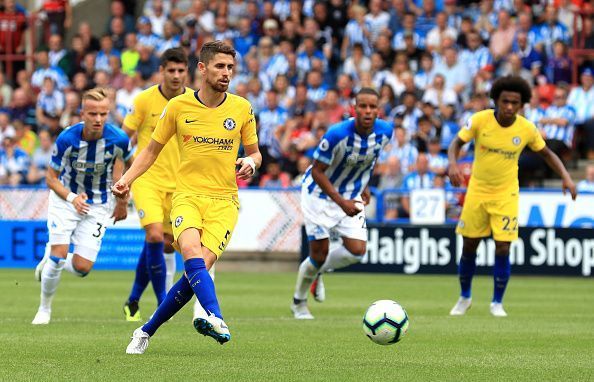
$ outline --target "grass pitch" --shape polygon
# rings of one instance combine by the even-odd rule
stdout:
[[[216,283],[221,305],[232,334],[231,342],[222,346],[196,333],[191,324],[191,303],[157,332],[144,356],[131,356],[124,354],[130,335],[139,324],[125,322],[121,309],[134,275],[130,272],[95,272],[83,280],[64,272],[54,303],[52,322],[49,326],[35,327],[30,324],[38,306],[39,284],[33,280],[33,270],[0,270],[0,380],[139,381],[166,380],[253,381],[397,381],[558,380],[594,380],[594,287],[590,279],[512,277],[505,303],[509,318],[492,318],[487,311],[493,285],[490,277],[477,277],[474,283],[474,305],[466,317],[449,317],[448,313],[457,298],[458,286],[454,276],[426,276],[331,274],[326,277],[327,300],[324,304],[310,303],[315,320],[306,322],[293,320],[289,310],[295,275],[286,273],[218,273]],[[362,317],[369,303],[379,299],[395,299],[407,309],[411,322],[408,334],[399,344],[383,347],[372,343],[362,333]],[[141,303],[142,317],[148,317],[155,305],[154,293],[149,289]]]

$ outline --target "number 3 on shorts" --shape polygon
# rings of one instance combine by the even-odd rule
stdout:
[[[94,232],[92,236],[96,238],[100,238],[105,232],[106,227],[102,224],[98,222],[97,223],[97,228]]]

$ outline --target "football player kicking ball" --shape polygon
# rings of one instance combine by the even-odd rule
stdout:
[[[126,218],[127,199],[118,199],[114,209],[112,196],[109,190],[114,174],[119,177],[124,162],[130,164],[132,156],[129,139],[119,127],[105,123],[110,109],[110,105],[106,90],[97,88],[87,91],[82,98],[82,122],[69,127],[57,137],[46,178],[47,184],[50,189],[48,209],[49,255],[42,260],[36,270],[36,276],[41,283],[41,299],[38,311],[31,324],[38,325],[49,324],[51,317],[52,301],[64,269],[77,276],[84,277],[90,272],[96,260],[106,228],[111,222],[110,217],[118,221]],[[72,253],[67,253],[71,243],[74,247]],[[119,170],[113,171],[117,163]]]
[[[316,283],[312,290],[315,299],[320,302],[324,300],[325,294],[321,276],[325,272],[341,268],[361,261],[366,251],[367,231],[363,204],[369,201],[369,192],[367,185],[380,152],[391,139],[393,129],[390,123],[377,119],[379,96],[377,92],[370,88],[362,88],[357,94],[355,107],[356,117],[331,126],[321,140],[314,154],[314,161],[303,177],[301,193],[301,204],[309,246],[309,255],[300,265],[291,309],[296,319],[314,319],[307,306],[308,289],[316,279]],[[342,244],[330,249],[329,240],[331,230],[337,233],[342,237]]]
[[[141,321],[139,301],[147,285],[151,282],[159,305],[164,299],[173,282],[176,268],[174,250],[171,244],[173,240],[170,215],[172,194],[175,190],[176,176],[180,161],[179,146],[176,139],[172,138],[165,145],[155,162],[131,187],[134,202],[139,215],[141,225],[145,231],[145,242],[137,264],[133,285],[129,296],[124,306],[124,311],[127,321]],[[123,129],[130,137],[137,136],[137,155],[148,146],[152,133],[163,110],[170,99],[185,93],[193,94],[194,90],[184,87],[188,69],[188,59],[181,48],[173,48],[165,51],[160,58],[161,83],[144,90],[135,97],[132,108],[123,122]],[[194,316],[205,316],[202,309],[197,302],[196,307],[200,313]]]
[[[112,188],[116,196],[125,196],[136,179],[150,168],[167,142],[173,135],[179,144],[181,161],[176,177],[176,189],[172,199],[172,213],[174,244],[180,251],[184,259],[185,273],[170,290],[149,321],[134,331],[131,341],[126,350],[127,354],[143,354],[147,349],[150,337],[154,335],[158,328],[175,314],[195,295],[208,316],[193,319],[194,327],[201,334],[212,337],[221,344],[230,340],[231,336],[220,309],[213,282],[208,271],[227,246],[238,218],[239,209],[236,178],[247,179],[252,176],[261,163],[261,155],[258,149],[255,120],[251,106],[247,100],[226,92],[234,69],[235,50],[221,41],[204,43],[200,53],[199,69],[202,81],[200,90],[171,99],[163,111],[149,144],[139,155],[132,166]],[[247,157],[237,159],[240,143],[244,148]]]
[[[519,77],[508,76],[499,79],[493,84],[490,95],[497,108],[478,112],[473,115],[451,143],[448,152],[450,166],[449,174],[452,185],[458,188],[462,183],[462,175],[456,163],[461,147],[473,139],[475,140],[475,154],[471,176],[463,208],[456,232],[463,236],[463,248],[458,270],[461,289],[460,298],[449,315],[464,315],[471,305],[471,283],[476,267],[476,250],[482,239],[491,235],[495,241],[494,290],[490,311],[493,316],[500,317],[507,316],[502,304],[504,293],[510,277],[511,268],[509,256],[510,243],[518,238],[518,204],[519,198],[518,159],[525,146],[541,155],[548,165],[561,177],[563,193],[568,190],[575,201],[576,195],[576,188],[570,176],[560,160],[546,145],[535,125],[518,114],[523,105],[531,99],[531,89],[527,82]]]

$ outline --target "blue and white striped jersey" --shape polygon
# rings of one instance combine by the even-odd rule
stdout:
[[[314,154],[314,159],[329,166],[324,173],[338,192],[346,199],[354,199],[360,196],[372,174],[374,166],[383,148],[391,140],[393,129],[392,124],[378,119],[374,122],[373,131],[367,136],[360,136],[355,130],[355,120],[352,118],[331,126],[321,140]],[[315,182],[312,176],[312,168],[310,165],[303,178],[303,185],[309,193],[324,199],[329,198]]]
[[[574,130],[574,126],[576,114],[574,108],[571,106],[567,105],[560,107],[552,105],[546,109],[544,118],[562,118],[568,121],[567,125],[563,126],[555,124],[542,124],[542,129],[545,131],[546,139],[553,139],[563,141],[570,149],[572,146]]]
[[[84,123],[80,122],[66,129],[59,135],[55,143],[51,159],[50,166],[60,173],[59,178],[62,184],[71,191],[78,194],[84,192],[88,195],[87,203],[94,204],[104,204],[108,202],[112,178],[113,165],[117,157],[127,162],[133,154],[128,136],[117,125],[105,124],[102,138],[92,141],[82,141],[82,134]]]

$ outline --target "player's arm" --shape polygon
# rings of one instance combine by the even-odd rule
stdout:
[[[262,161],[262,156],[259,150],[258,144],[257,143],[253,144],[244,146],[244,150],[246,154],[246,156],[242,158],[238,158],[235,165],[241,166],[237,172],[238,179],[247,180],[255,174],[256,170],[260,168]]]
[[[89,210],[89,205],[85,202],[88,200],[88,196],[84,192],[80,194],[76,194],[67,188],[60,182],[59,177],[59,172],[52,167],[49,167],[46,173],[46,183],[49,188],[53,191],[60,197],[65,200],[73,204],[76,210],[80,214],[87,214]]]
[[[451,184],[455,187],[459,187],[463,182],[463,177],[462,173],[458,167],[457,162],[462,148],[467,142],[463,141],[459,136],[456,136],[448,148],[449,172],[449,176]]]
[[[314,160],[312,168],[312,176],[314,180],[324,193],[329,197],[349,216],[355,216],[361,211],[356,205],[354,200],[344,199],[332,184],[326,175],[325,172],[329,166],[326,164],[317,160]]]
[[[537,152],[545,161],[550,168],[554,170],[556,174],[560,176],[562,180],[562,188],[564,195],[566,191],[569,191],[571,195],[573,200],[575,200],[577,196],[576,186],[573,181],[570,175],[564,166],[562,162],[558,156],[551,150],[546,146],[541,150]]]
[[[158,143],[155,139],[151,139],[149,145],[139,154],[130,167],[114,185],[112,191],[116,197],[120,198],[125,197],[128,195],[130,189],[130,185],[139,177],[147,171],[155,161],[165,144]]]
[[[127,215],[128,195],[122,197],[117,197],[115,206],[111,217],[114,218],[114,223],[126,219]],[[123,173],[126,169],[130,167],[133,161],[132,156],[125,162],[120,159],[116,159],[114,163],[112,177],[115,182],[119,181]]]

